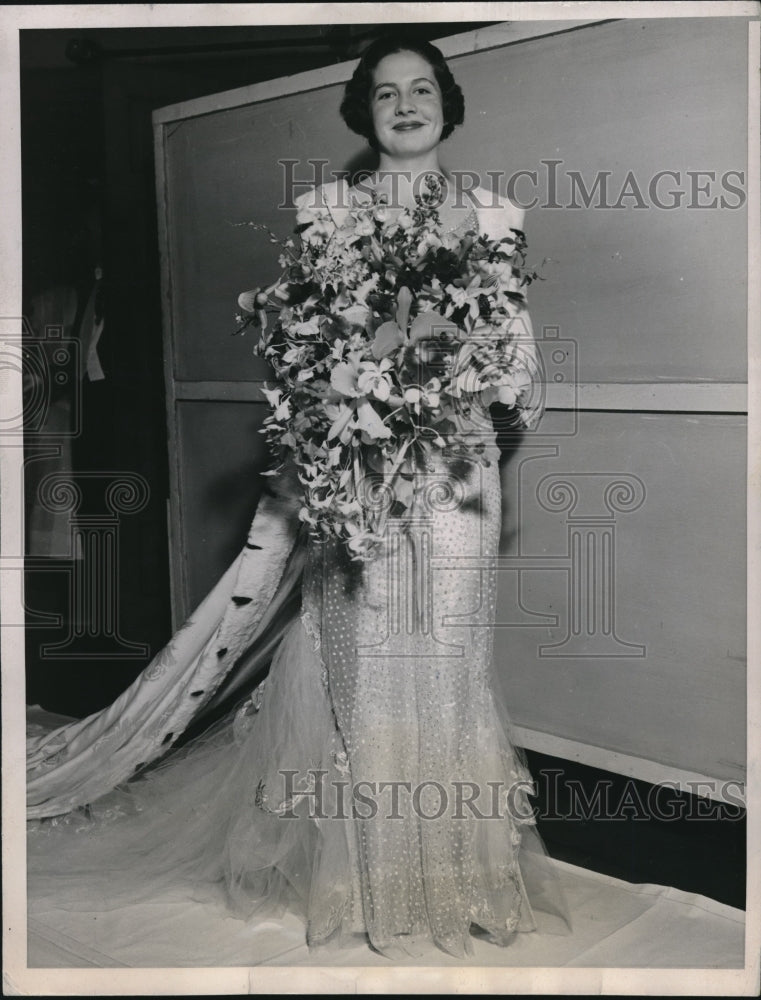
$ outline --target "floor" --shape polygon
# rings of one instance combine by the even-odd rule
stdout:
[[[303,923],[295,916],[249,924],[228,914],[221,902],[204,904],[157,898],[153,902],[104,913],[50,911],[31,914],[28,923],[28,969],[214,967],[380,967],[413,966],[462,967],[464,962],[433,948],[393,963],[358,940],[357,947],[311,953],[305,944]],[[745,912],[671,887],[648,884],[635,885],[562,862],[555,862],[573,921],[572,932],[560,935],[539,931],[517,935],[507,949],[473,938],[475,954],[468,964],[475,967],[532,968],[735,969],[743,967]]]

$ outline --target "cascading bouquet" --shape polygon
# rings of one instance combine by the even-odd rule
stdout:
[[[460,432],[475,405],[498,401],[510,405],[525,424],[533,418],[531,352],[526,350],[525,299],[521,288],[538,276],[525,265],[525,239],[518,229],[495,241],[472,232],[442,234],[437,206],[441,196],[438,178],[432,174],[414,206],[391,219],[387,205],[375,196],[353,207],[338,228],[326,209],[301,207],[295,237],[282,241],[261,225],[282,251],[279,261],[284,272],[274,284],[239,296],[238,332],[252,326],[262,329],[256,351],[271,364],[278,383],[264,390],[271,409],[262,429],[278,461],[268,475],[276,475],[292,459],[304,491],[300,516],[316,539],[338,538],[345,542],[353,559],[369,559],[381,537],[387,515],[400,516],[413,505],[415,475],[426,468],[433,448],[455,459],[484,453],[484,443],[465,443]],[[275,323],[268,323],[268,312],[276,313]],[[393,499],[379,505],[379,494]]]

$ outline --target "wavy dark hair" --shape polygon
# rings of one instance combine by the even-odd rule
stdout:
[[[364,51],[351,79],[347,82],[340,110],[341,116],[352,131],[364,137],[373,149],[378,149],[370,105],[370,98],[374,72],[381,60],[389,55],[408,51],[418,54],[430,64],[442,95],[443,115],[444,123],[440,139],[445,140],[464,119],[464,97],[449,68],[440,50],[429,42],[403,32],[394,32],[377,39]]]

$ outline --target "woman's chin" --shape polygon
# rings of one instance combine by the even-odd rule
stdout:
[[[439,145],[439,140],[416,132],[409,132],[393,136],[387,141],[382,143],[381,148],[390,158],[406,159],[423,156],[433,151]]]

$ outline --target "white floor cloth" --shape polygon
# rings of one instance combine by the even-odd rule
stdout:
[[[432,946],[418,957],[394,964],[359,941],[356,947],[316,954],[306,949],[304,925],[296,915],[249,923],[229,915],[220,894],[219,905],[156,897],[155,901],[108,912],[67,912],[53,909],[28,915],[28,968],[331,966],[463,966],[462,962]],[[475,954],[470,967],[700,968],[723,969],[743,968],[745,912],[702,896],[655,884],[634,884],[556,861],[574,925],[571,935],[559,936],[535,932],[518,934],[506,949],[474,938]]]

